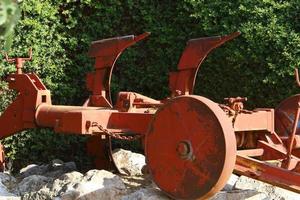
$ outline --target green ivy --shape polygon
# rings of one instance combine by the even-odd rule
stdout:
[[[150,37],[124,52],[117,62],[112,82],[112,87],[114,95],[121,90],[138,92],[151,97],[160,99],[168,96],[168,72],[176,69],[178,61],[188,39],[200,37],[228,34],[237,30],[241,31],[241,36],[219,48],[209,55],[199,71],[196,87],[196,93],[210,98],[221,103],[224,97],[233,96],[247,96],[249,100],[247,107],[274,107],[284,98],[298,92],[297,88],[294,83],[293,71],[294,67],[300,64],[300,3],[296,0],[283,1],[271,0],[239,0],[235,1],[183,0],[167,0],[163,1],[143,0],[138,1],[128,0],[66,0],[62,1],[52,0],[27,0],[20,3],[21,14],[20,20],[16,27],[16,31],[10,56],[25,55],[29,47],[33,47],[33,61],[25,65],[25,71],[37,73],[52,93],[52,99],[55,104],[64,104],[81,105],[88,96],[85,86],[85,74],[93,69],[93,61],[87,57],[87,51],[92,41],[110,37],[132,34],[138,34],[148,31],[152,33]],[[16,168],[27,163],[50,160],[54,157],[69,160],[85,161],[86,157],[84,153],[84,139],[77,137],[63,136],[46,129],[27,130],[4,141],[9,154]],[[1,61],[0,76],[3,77],[14,70],[13,66]],[[2,91],[0,98],[2,110],[8,103],[11,95]],[[7,87],[2,81],[0,86]]]
[[[19,17],[19,10],[16,2],[9,0],[1,0],[0,3],[0,46],[1,48],[5,48],[5,50],[8,50],[10,47],[12,43],[13,37],[13,31]]]

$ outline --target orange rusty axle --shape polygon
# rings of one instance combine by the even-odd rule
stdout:
[[[97,168],[118,171],[111,156],[111,139],[124,139],[129,140],[140,139],[145,148],[147,167],[154,181],[167,195],[176,199],[207,199],[223,188],[232,172],[247,176],[273,184],[293,191],[300,192],[300,131],[298,127],[299,111],[298,107],[299,95],[291,97],[284,101],[275,109],[266,109],[245,110],[243,103],[248,98],[226,98],[227,104],[218,104],[204,97],[193,95],[193,91],[197,73],[202,62],[213,49],[238,36],[239,32],[224,36],[199,38],[188,41],[187,45],[180,59],[177,72],[170,72],[169,79],[170,97],[159,101],[134,92],[120,92],[115,103],[111,101],[110,86],[111,76],[116,60],[126,48],[147,37],[151,33],[147,33],[137,36],[130,35],[92,42],[88,55],[95,59],[95,71],[87,74],[87,87],[91,94],[83,106],[68,106],[52,105],[50,92],[35,73],[22,73],[20,62],[21,58],[8,59],[12,62],[16,62],[17,73],[10,74],[7,79],[10,89],[18,90],[18,96],[0,117],[0,138],[4,138],[26,129],[40,127],[51,127],[56,133],[88,135],[89,139],[87,146],[88,153],[94,157]],[[275,159],[277,166],[273,164]]]

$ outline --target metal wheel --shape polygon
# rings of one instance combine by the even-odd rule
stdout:
[[[287,137],[291,134],[295,118],[296,113],[298,106],[298,102],[300,98],[300,94],[298,94],[288,98],[281,102],[275,110],[275,130],[278,135],[283,137],[285,136]],[[297,129],[296,134],[299,135],[300,133],[300,127],[297,127]]]
[[[154,181],[166,194],[175,199],[207,199],[223,188],[231,174],[235,165],[236,153],[236,142],[234,132],[230,122],[228,118],[218,105],[210,100],[199,96],[182,96],[172,100],[164,105],[155,115],[148,132],[146,135],[145,146],[147,166]]]

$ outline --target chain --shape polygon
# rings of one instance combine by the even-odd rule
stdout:
[[[109,130],[104,128],[104,127],[100,125],[96,122],[93,122],[92,125],[92,127],[96,127],[102,132],[106,135],[110,137],[115,139],[131,141],[139,139],[143,137],[143,135],[135,134],[137,135],[131,136],[125,136],[118,133],[114,133],[109,131]]]

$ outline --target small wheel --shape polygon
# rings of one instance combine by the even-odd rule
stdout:
[[[172,100],[164,105],[155,115],[151,124],[145,140],[145,149],[148,169],[154,181],[160,188],[164,192],[171,197],[177,199],[207,199],[223,188],[231,174],[235,165],[236,153],[236,141],[233,129],[232,124],[221,108],[215,103],[208,99],[198,96],[182,96]]]

